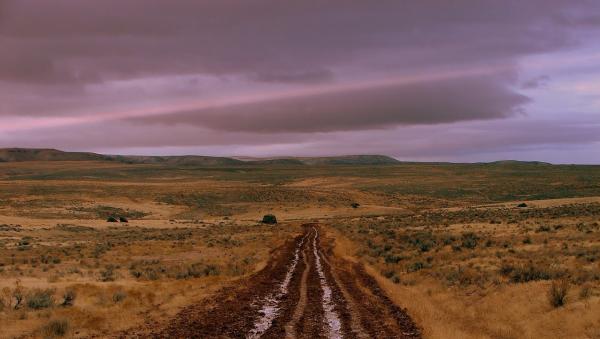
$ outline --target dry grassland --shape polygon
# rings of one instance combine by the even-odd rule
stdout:
[[[404,164],[393,166],[251,166],[226,168],[119,164],[108,162],[28,162],[0,164],[0,338],[68,336],[72,337],[107,336],[149,322],[164,321],[185,306],[209,296],[223,286],[260,269],[269,257],[269,252],[300,231],[300,223],[318,219],[337,239],[336,251],[349,258],[365,263],[395,302],[407,309],[428,338],[536,338],[543,337],[600,338],[600,168],[591,166],[553,166],[515,163],[459,165],[441,164]],[[281,223],[274,227],[258,223],[265,213],[275,213]],[[125,218],[128,222],[107,223],[108,217]],[[525,201],[528,207],[516,207]]]

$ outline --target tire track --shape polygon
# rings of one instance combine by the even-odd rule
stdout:
[[[284,297],[287,296],[289,286],[298,263],[300,251],[308,236],[307,233],[296,247],[292,261],[284,279],[273,294],[270,295],[260,302],[261,306],[259,313],[263,315],[255,321],[252,329],[245,338],[252,339],[260,338],[266,331],[270,329],[273,324],[273,321],[280,315],[281,307],[280,305]]]
[[[371,338],[364,329],[361,324],[362,317],[360,315],[359,308],[356,303],[361,301],[354,300],[354,299],[346,287],[342,284],[340,279],[336,271],[332,267],[331,263],[324,254],[320,253],[323,260],[329,268],[329,271],[335,283],[338,287],[346,303],[350,319],[350,327],[353,338],[366,339]]]
[[[319,235],[320,226],[316,224],[306,224],[301,235],[272,252],[272,258],[263,270],[241,281],[236,285],[225,288],[211,298],[185,308],[166,324],[148,324],[145,328],[122,333],[116,337],[123,338],[291,338],[420,338],[420,332],[405,311],[392,303],[374,279],[365,272],[363,266],[332,255],[332,241]]]
[[[300,284],[300,296],[298,302],[296,306],[291,320],[286,324],[285,328],[286,338],[289,339],[293,339],[297,338],[296,333],[296,329],[301,318],[305,311],[307,303],[308,298],[307,293],[308,292],[307,283],[309,272],[311,269],[307,256],[308,256],[308,248],[306,245],[302,253],[303,260],[304,264],[304,268],[301,279]]]
[[[315,258],[317,272],[319,276],[321,289],[323,293],[321,301],[325,312],[325,317],[328,334],[328,338],[337,339],[342,338],[342,333],[341,331],[342,323],[334,305],[332,294],[332,290],[328,282],[322,267],[321,260],[317,248],[318,231],[313,227],[315,234],[313,238],[313,254]]]

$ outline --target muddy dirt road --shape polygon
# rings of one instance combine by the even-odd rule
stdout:
[[[379,287],[374,279],[365,272],[361,265],[333,256],[331,241],[321,236],[319,224],[305,224],[303,234],[275,251],[270,262],[264,269],[245,280],[237,286],[223,290],[215,297],[198,304],[190,306],[182,311],[164,327],[130,335],[136,337],[165,338],[420,338],[419,330],[404,311],[392,303]]]

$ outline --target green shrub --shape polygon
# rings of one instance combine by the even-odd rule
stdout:
[[[113,302],[116,303],[122,302],[127,296],[127,294],[123,291],[118,291],[114,293],[112,297]]]
[[[514,283],[523,283],[531,281],[545,280],[549,280],[553,277],[552,273],[542,268],[532,265],[534,264],[529,263],[528,265],[520,266],[516,267],[508,264],[504,264],[501,268],[500,272],[504,275],[509,277],[509,280]]]
[[[53,320],[49,322],[45,327],[44,325],[43,332],[45,337],[61,337],[65,336],[68,332],[70,327],[68,320],[64,319],[58,320]]]
[[[28,237],[23,237],[17,244],[17,248],[19,251],[23,251],[31,249],[31,243],[33,239],[32,237],[26,236]]]
[[[468,248],[469,249],[473,249],[477,246],[479,238],[475,233],[472,232],[462,233],[462,247]]]
[[[583,286],[582,286],[580,291],[579,294],[580,299],[584,300],[589,298],[592,294],[592,286],[588,284],[587,284]]]
[[[114,267],[111,265],[107,265],[104,270],[100,271],[100,276],[99,280],[103,282],[115,281],[115,276]]]
[[[569,281],[566,279],[562,279],[559,281],[553,281],[550,288],[548,292],[548,298],[551,306],[556,307],[554,308],[563,306],[566,302],[566,298],[570,287]]]
[[[63,301],[61,305],[66,307],[71,306],[73,306],[74,302],[76,298],[76,294],[74,290],[67,290],[63,295]]]
[[[263,216],[262,223],[267,224],[277,224],[277,220],[275,215],[271,214],[268,214]]]
[[[541,225],[543,226],[539,226],[536,230],[536,232],[540,233],[541,232],[550,232],[551,230],[549,226]]]
[[[427,252],[437,245],[436,239],[431,232],[419,232],[409,236],[405,236],[404,239],[410,244],[411,244],[417,248],[422,252]]]
[[[396,272],[393,270],[384,270],[383,272],[382,270],[382,275],[387,278],[390,279],[396,275]]]
[[[113,223],[114,222],[118,222],[118,221],[115,217],[111,216],[107,218],[107,222],[109,222]]]
[[[403,258],[402,256],[396,255],[388,254],[384,256],[385,263],[390,263],[395,264],[402,260]]]
[[[31,309],[39,309],[48,308],[54,305],[53,290],[49,289],[44,290],[36,290],[27,296],[27,306]]]
[[[420,270],[426,267],[425,266],[422,262],[415,262],[408,266],[408,271],[411,272],[415,272]]]

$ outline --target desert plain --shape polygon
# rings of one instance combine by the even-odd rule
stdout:
[[[122,159],[68,160],[0,161],[0,338],[199,337],[239,337],[328,336],[323,325],[345,337],[368,337],[380,332],[381,337],[464,338],[600,338],[600,166],[564,165],[510,161],[471,164],[334,161],[309,163],[277,159],[269,161],[201,164],[172,162],[126,161]],[[265,316],[260,300],[281,286],[288,289],[276,316],[282,317],[281,326],[259,327]],[[331,312],[337,312],[338,325],[328,322],[328,307],[311,302],[325,296],[323,281],[332,288]],[[267,213],[277,216],[277,224],[261,223]],[[306,319],[313,306],[323,319]],[[368,316],[381,311],[381,324]],[[284,287],[286,268],[290,275]]]

